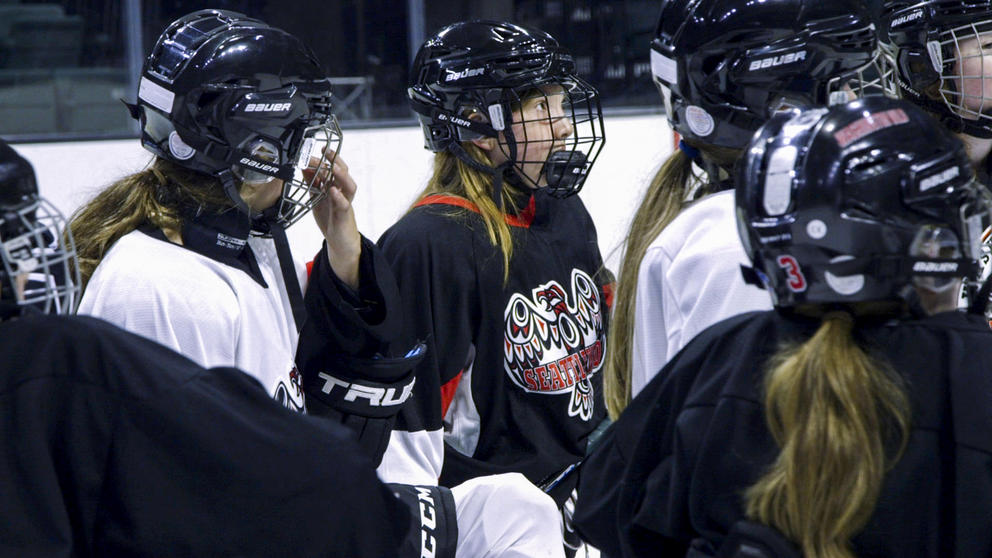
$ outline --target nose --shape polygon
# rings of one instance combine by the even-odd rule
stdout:
[[[563,115],[556,119],[553,125],[553,131],[555,139],[564,139],[570,137],[574,132],[574,128],[570,117]]]

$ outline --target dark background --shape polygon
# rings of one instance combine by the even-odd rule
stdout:
[[[71,140],[136,136],[136,128],[118,99],[133,100],[140,63],[166,25],[186,13],[208,7],[239,11],[296,34],[315,51],[329,76],[334,77],[337,112],[345,127],[355,127],[414,123],[404,97],[408,70],[415,46],[444,25],[468,18],[504,19],[541,28],[556,37],[575,56],[579,73],[601,91],[606,111],[636,108],[655,111],[660,103],[651,81],[648,48],[657,15],[657,2],[634,0],[488,0],[469,2],[462,0],[219,0],[215,2],[128,0],[66,0],[60,1],[0,0],[0,136],[13,141]]]

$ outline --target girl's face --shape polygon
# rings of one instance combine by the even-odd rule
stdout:
[[[271,207],[277,203],[282,196],[283,188],[283,180],[274,178],[271,180],[263,183],[251,182],[244,182],[240,189],[240,195],[245,202],[252,210],[261,212]]]
[[[512,109],[510,130],[517,150],[514,168],[532,188],[547,186],[547,179],[543,172],[544,165],[551,153],[565,148],[565,139],[573,134],[571,111],[567,106],[567,95],[560,85],[550,85],[537,88],[523,96],[519,104]],[[502,132],[498,138],[498,144],[488,151],[493,164],[498,165],[509,160],[511,151],[510,146],[511,140]]]
[[[955,89],[961,93],[960,103],[964,109],[960,111],[962,117],[973,120],[977,120],[980,113],[992,107],[992,32],[978,34],[971,34],[966,38],[957,42],[957,60],[954,65],[955,83]]]

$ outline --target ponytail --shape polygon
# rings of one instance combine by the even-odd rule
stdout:
[[[148,168],[120,179],[99,193],[71,216],[69,226],[76,245],[79,270],[83,289],[106,253],[117,240],[146,223],[164,230],[180,230],[183,223],[182,211],[183,207],[202,208],[217,212],[234,206],[216,178],[185,168],[165,159],[156,158]]]
[[[615,420],[631,399],[632,350],[636,295],[640,266],[648,247],[678,215],[689,201],[711,192],[705,177],[694,174],[692,160],[683,150],[679,149],[670,155],[654,176],[633,218],[624,243],[625,249],[620,268],[607,346],[608,350],[604,373],[604,397],[610,416]],[[731,168],[740,154],[740,150],[715,146],[690,146],[691,150],[699,152],[704,160],[718,167]],[[734,230],[726,234],[737,234]]]
[[[494,177],[475,168],[461,160],[449,151],[435,153],[433,174],[413,205],[432,194],[444,194],[456,196],[468,201],[476,207],[492,245],[499,248],[502,254],[504,283],[509,280],[509,266],[513,251],[512,234],[506,220],[506,215],[493,199]],[[491,166],[490,160],[483,150],[469,142],[464,142],[462,146],[467,154],[484,166]],[[500,193],[502,207],[516,212],[511,190],[505,186]],[[452,212],[459,213],[465,211],[456,207]]]
[[[631,399],[632,346],[634,331],[634,313],[638,274],[641,262],[650,244],[660,233],[680,212],[687,195],[687,184],[692,182],[692,160],[681,149],[669,156],[652,179],[634,216],[624,243],[625,249],[619,270],[619,279],[614,297],[613,313],[608,334],[607,353],[604,374],[604,399],[611,418],[616,419]]]
[[[869,356],[852,338],[853,318],[845,312],[828,313],[815,335],[801,346],[783,349],[772,360],[765,378],[765,400],[766,418],[772,435],[781,449],[779,456],[766,474],[746,491],[746,513],[749,518],[773,527],[798,544],[807,558],[852,558],[850,539],[862,529],[872,515],[886,473],[901,455],[907,442],[910,419],[909,401],[899,378],[888,367]]]

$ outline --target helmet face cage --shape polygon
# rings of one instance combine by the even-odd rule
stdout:
[[[293,178],[284,181],[282,195],[278,203],[275,219],[286,228],[295,223],[324,198],[332,180],[331,170],[340,150],[342,139],[342,134],[336,118],[332,115],[325,124],[304,129],[299,149],[296,155]]]
[[[15,209],[5,210],[0,215],[0,259],[2,263],[2,278],[3,298],[13,295],[20,306],[29,306],[45,313],[68,314],[72,312],[78,299],[80,280],[76,258],[75,245],[63,215],[45,199],[35,197],[33,201]]]
[[[884,40],[887,44],[887,52],[895,64],[901,92],[918,104],[939,115],[944,123],[956,131],[982,137],[992,137],[992,51],[982,47],[992,39],[992,4],[986,1],[964,2],[951,2],[944,0],[884,0],[882,17]]]
[[[940,53],[950,53],[950,57],[942,56],[943,60],[933,63],[941,68],[939,94],[950,111],[964,119],[975,121],[984,126],[992,126],[992,114],[988,114],[992,108],[992,44],[992,18],[980,22],[963,25],[940,32],[939,49],[928,46],[932,58]]]
[[[600,99],[594,87],[575,75],[574,62],[553,37],[542,31],[506,22],[481,20],[462,22],[447,26],[425,42],[414,60],[408,94],[412,109],[418,113],[425,135],[425,147],[435,152],[449,151],[472,167],[485,172],[501,172],[511,166],[527,186],[539,188],[556,197],[566,197],[580,190],[605,141]],[[495,137],[498,150],[489,166],[471,158],[460,144],[464,142]]]
[[[895,77],[895,68],[891,60],[880,49],[867,64],[853,71],[848,75],[840,76],[829,81],[827,90],[828,106],[845,103],[857,98],[873,95],[881,95],[893,98],[899,98],[898,86]],[[841,95],[849,90],[851,94]]]
[[[504,90],[504,102],[497,106],[509,108],[509,119],[499,126],[499,117],[491,107],[490,114],[495,129],[502,131],[497,137],[500,150],[526,184],[536,188],[544,187],[551,196],[562,198],[575,194],[581,189],[593,164],[602,148],[604,141],[602,114],[598,93],[594,88],[576,76],[570,76],[567,80],[530,87]]]

